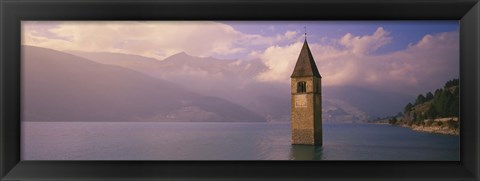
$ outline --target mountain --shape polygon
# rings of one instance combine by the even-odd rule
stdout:
[[[73,55],[49,49],[29,46],[23,46],[22,77],[23,118],[27,121],[265,121],[263,117],[239,105],[217,97],[205,96],[191,91],[171,82],[151,77],[139,72],[118,66],[101,64]]]
[[[399,110],[403,109],[405,103],[414,98],[414,96],[409,95],[390,92],[373,90],[361,87],[355,86],[331,86],[323,89],[323,95],[325,95],[325,99],[341,100],[359,109],[369,115],[373,117],[383,117],[393,115],[399,112]]]
[[[349,103],[339,99],[325,98],[322,103],[322,119],[324,123],[365,123],[366,121],[371,119],[371,116],[365,112]]]
[[[210,57],[196,57],[183,53],[176,54],[163,60],[158,60],[146,57],[116,53],[96,52],[87,52],[71,51],[70,53],[80,56],[99,63],[119,66],[138,71],[159,79],[168,80],[198,93],[227,100],[243,106],[250,110],[270,119],[288,116],[290,115],[290,98],[284,95],[290,95],[289,85],[267,82],[259,82],[254,79],[259,73],[268,69],[261,61],[221,60]],[[278,103],[283,102],[283,104]]]
[[[290,111],[290,85],[285,83],[261,82],[256,80],[256,76],[269,68],[258,60],[221,60],[210,57],[197,57],[182,53],[176,54],[163,60],[158,60],[146,57],[116,53],[94,52],[70,52],[76,55],[101,63],[121,66],[144,73],[157,78],[171,81],[188,89],[201,94],[224,99],[240,105],[272,121],[277,120],[289,121]],[[412,96],[389,92],[383,92],[355,86],[323,87],[323,119],[327,122],[364,122],[373,118],[396,114],[406,101],[411,100]]]
[[[103,64],[116,65],[135,70],[156,77],[165,79],[172,78],[180,78],[185,75],[188,79],[195,78],[191,75],[204,77],[208,75],[209,78],[214,79],[220,78],[224,79],[228,78],[229,82],[248,79],[254,77],[259,73],[266,70],[267,67],[259,61],[224,60],[222,60],[210,57],[197,57],[189,55],[183,52],[173,55],[163,60],[159,60],[152,58],[135,55],[124,54],[120,53],[96,52],[68,51],[68,53],[82,57]]]

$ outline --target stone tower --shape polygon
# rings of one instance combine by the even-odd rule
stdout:
[[[322,145],[322,115],[321,78],[313,57],[310,50],[306,38],[291,77],[291,116],[292,124],[291,122],[292,134],[292,144],[315,145]]]

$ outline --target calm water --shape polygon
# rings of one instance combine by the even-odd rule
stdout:
[[[29,160],[459,160],[459,137],[416,132],[406,128],[394,127],[388,125],[328,124],[324,125],[324,143],[322,147],[306,146],[291,146],[290,141],[290,123],[153,123],[149,122],[133,123],[103,122],[99,123],[83,122],[24,122],[22,126],[22,160]]]

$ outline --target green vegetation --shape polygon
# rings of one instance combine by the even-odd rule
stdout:
[[[395,124],[399,121],[395,118],[397,117],[394,117],[388,120],[389,124]]]
[[[432,119],[448,117],[458,117],[459,113],[459,79],[454,79],[449,81],[448,81],[442,89],[437,89],[433,95],[431,92],[426,93],[425,96],[422,94],[418,95],[416,100],[414,104],[410,103],[407,104],[404,109],[404,115],[409,115],[409,122],[417,123],[418,124],[426,119]]]
[[[458,135],[459,129],[459,79],[453,79],[445,83],[444,87],[434,91],[434,93],[430,92],[418,95],[414,102],[406,104],[404,108],[403,113],[399,113],[396,115],[388,118],[388,123],[394,125],[413,127],[431,128],[435,127],[441,129],[453,131],[453,133]]]

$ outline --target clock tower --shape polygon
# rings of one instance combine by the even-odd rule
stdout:
[[[291,76],[291,122],[292,144],[313,145],[322,145],[322,115],[321,78],[313,57],[310,50],[306,38],[297,61],[293,72]]]

